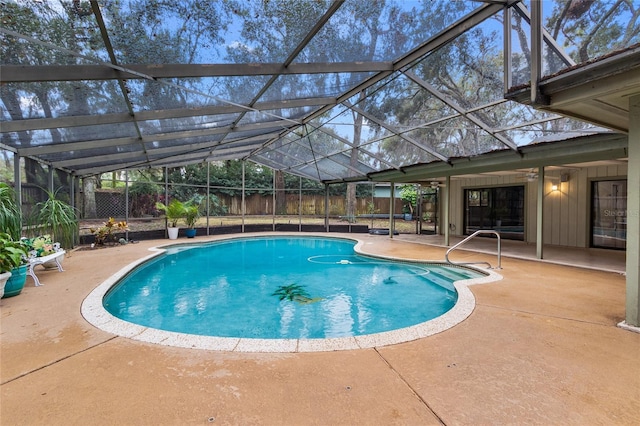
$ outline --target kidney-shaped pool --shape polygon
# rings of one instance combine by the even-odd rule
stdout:
[[[164,340],[180,340],[178,336],[205,336],[219,338],[223,341],[246,339],[250,341],[295,341],[299,351],[299,340],[327,339],[334,342],[351,337],[356,344],[367,336],[382,336],[396,330],[407,330],[440,317],[453,309],[459,296],[455,282],[477,279],[487,275],[471,269],[438,264],[400,262],[360,255],[354,250],[355,242],[347,239],[316,237],[253,237],[168,247],[162,254],[139,264],[109,286],[102,298],[102,308],[115,318],[137,326],[140,334],[153,330],[168,332]]]

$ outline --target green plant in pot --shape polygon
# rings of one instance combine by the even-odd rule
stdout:
[[[198,220],[201,216],[199,205],[194,203],[186,203],[185,206],[185,213],[184,220],[188,228],[185,233],[188,238],[192,238],[196,236],[196,231],[195,226]]]
[[[176,239],[178,235],[178,222],[186,216],[185,205],[180,201],[174,198],[167,206],[161,202],[156,202],[156,209],[164,212],[166,217],[167,223],[167,229],[168,235],[170,239]]]
[[[1,297],[11,297],[19,294],[22,290],[26,281],[27,263],[27,247],[20,241],[16,241],[8,234],[3,231],[0,235],[0,277]]]

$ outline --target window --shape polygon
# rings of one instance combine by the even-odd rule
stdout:
[[[610,181],[600,181],[592,182],[591,233],[591,245],[594,247],[620,249],[626,249],[627,209],[627,180],[612,180]]]

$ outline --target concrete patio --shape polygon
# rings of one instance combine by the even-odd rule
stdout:
[[[438,335],[397,345],[347,351],[308,353],[234,353],[175,348],[138,342],[106,333],[87,323],[79,312],[82,301],[97,285],[128,264],[148,254],[148,248],[167,243],[164,239],[97,250],[68,252],[64,262],[65,272],[47,271],[37,272],[44,286],[35,288],[30,277],[21,296],[1,300],[1,425],[137,425],[154,424],[375,425],[478,424],[637,425],[640,411],[640,334],[616,327],[624,319],[625,285],[623,252],[585,250],[549,252],[552,261],[560,261],[564,252],[567,264],[583,264],[591,269],[531,260],[531,246],[506,243],[503,247],[501,282],[471,286],[477,307],[466,321]],[[434,237],[402,235],[392,239],[383,236],[330,234],[362,239],[365,252],[408,259],[444,260],[445,250]],[[452,255],[453,260],[497,262],[487,239]]]

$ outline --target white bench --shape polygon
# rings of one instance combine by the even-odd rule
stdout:
[[[64,271],[61,264],[59,259],[65,254],[65,250],[61,250],[52,254],[40,257],[31,258],[29,261],[28,275],[32,277],[35,283],[35,286],[39,286],[43,285],[39,280],[34,271],[35,266],[42,265],[47,262],[51,261],[55,261],[58,271],[62,272]]]

